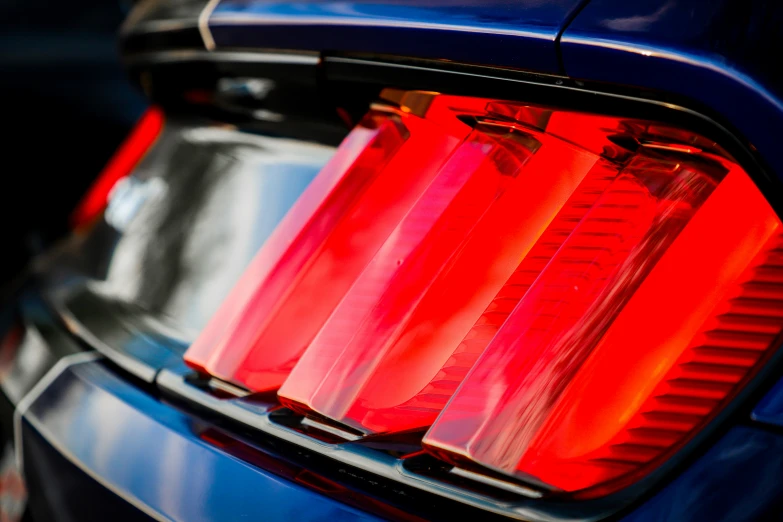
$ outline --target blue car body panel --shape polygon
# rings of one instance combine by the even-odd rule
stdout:
[[[348,1],[318,0],[291,2],[260,0],[222,0],[209,17],[209,27],[217,48],[228,47],[276,48],[321,51],[342,51],[389,54],[513,67],[554,74],[560,72],[556,48],[557,35],[580,5],[580,0],[495,0],[464,2],[445,0]]]
[[[342,521],[374,521],[379,519],[321,495],[228,455],[198,437],[193,418],[151,397],[136,386],[118,377],[87,353],[63,358],[50,372],[51,383],[31,403],[23,415],[24,428],[33,430],[81,470],[140,511],[157,520],[192,521],[274,520],[289,521],[337,520]]]
[[[345,1],[323,0],[280,2],[264,0],[221,0],[208,15],[208,31],[217,49],[259,48],[336,53],[374,53],[521,68],[539,73],[565,75],[578,80],[619,84],[668,94],[724,124],[756,149],[774,178],[783,178],[783,161],[776,149],[783,123],[783,75],[767,58],[783,48],[783,5],[761,0],[653,0],[453,1],[449,0]],[[28,467],[32,449],[47,447],[114,498],[155,520],[228,520],[372,520],[376,517],[229,454],[200,436],[199,418],[148,394],[141,383],[127,379],[93,356],[69,355],[50,372],[48,382],[29,397],[17,421],[22,443],[17,449]],[[783,426],[783,380],[762,399],[749,418],[736,419],[712,445],[691,459],[671,481],[623,513],[626,520],[637,522],[696,520],[763,520],[783,514],[783,436],[769,426]],[[127,353],[150,353],[150,344],[127,346]]]
[[[783,483],[780,479],[783,468],[783,437],[757,428],[741,426],[732,429],[700,458],[655,496],[625,518],[625,522],[666,522],[693,521],[730,522],[744,520],[779,520],[783,509]]]
[[[768,60],[773,56],[779,56],[783,46],[783,4],[761,0],[740,2],[729,0],[706,2],[699,0],[645,0],[630,2],[622,0],[591,0],[563,33],[560,46],[566,74],[573,78],[627,85],[666,92],[688,98],[691,104],[740,132],[761,154],[778,178],[783,177],[783,157],[778,153],[780,130],[783,126],[783,78],[778,67]]]
[[[773,426],[783,427],[783,379],[781,379],[762,399],[755,407],[751,415],[753,420]]]
[[[745,137],[750,145],[759,150],[772,171],[783,177],[783,157],[776,154],[777,132],[783,124],[783,77],[777,67],[770,67],[767,57],[783,51],[783,4],[761,1],[643,0],[635,3],[618,0],[499,1],[458,3],[442,0],[381,2],[318,0],[287,3],[269,0],[221,0],[209,17],[209,28],[217,48],[272,48],[338,52],[379,53],[520,68],[542,73],[563,74],[576,79],[608,82],[659,91],[681,96]]]

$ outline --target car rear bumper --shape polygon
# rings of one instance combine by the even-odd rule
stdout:
[[[206,427],[202,421],[158,400],[116,374],[99,358],[90,353],[66,356],[53,367],[22,406],[24,414],[17,414],[17,444],[23,456],[23,470],[35,492],[30,499],[43,500],[59,520],[106,520],[108,516],[135,519],[144,514],[153,520],[281,520],[378,520],[372,516],[228,455],[199,437]]]
[[[28,396],[23,414],[17,414],[17,443],[23,457],[24,471],[36,519],[69,520],[172,520],[205,521],[258,520],[277,521],[304,520],[380,520],[368,514],[229,455],[200,438],[207,425],[201,420],[157,399],[113,371],[102,359],[89,352],[64,357]],[[737,426],[726,434],[674,482],[629,514],[627,520],[759,520],[781,511],[783,500],[783,484],[777,479],[783,467],[783,436],[755,427]],[[733,495],[714,499],[717,491],[733,491]]]

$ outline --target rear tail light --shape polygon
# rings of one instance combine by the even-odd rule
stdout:
[[[634,160],[618,177],[580,221],[494,336],[423,442],[430,450],[458,464],[478,463],[506,473],[532,477],[567,491],[587,488],[632,471],[666,453],[713,412],[758,361],[780,331],[780,318],[770,332],[758,332],[757,320],[780,313],[782,301],[773,299],[759,303],[761,310],[739,312],[739,304],[750,297],[749,286],[767,282],[759,275],[780,252],[779,224],[744,173],[733,169],[717,186],[702,173],[679,168],[670,179],[658,179],[659,198],[652,195],[650,182],[662,172],[650,168],[645,158],[641,171],[633,172]],[[743,212],[731,212],[738,203]]]
[[[387,90],[388,105],[376,107],[350,135],[257,256],[241,281],[185,357],[198,370],[256,391],[277,391],[283,405],[360,436],[418,431],[430,453],[471,472],[505,474],[555,490],[601,494],[626,485],[674,452],[721,409],[769,356],[783,327],[783,238],[780,221],[745,172],[720,147],[698,135],[654,123],[491,100]]]
[[[107,204],[110,192],[119,180],[127,176],[139,162],[154,143],[163,128],[164,116],[160,109],[154,107],[147,110],[138,121],[134,128],[123,143],[117,150],[77,206],[70,217],[71,226],[75,229],[91,223],[103,212]]]
[[[188,352],[187,360],[192,366],[255,390],[274,390],[279,388],[303,352],[358,276],[430,182],[439,167],[471,129],[458,121],[454,115],[431,121],[400,111],[376,110],[369,113],[351,133],[293,207],[255,258],[224,304]],[[429,109],[437,112],[442,100]],[[429,105],[431,96],[424,96],[423,103]]]

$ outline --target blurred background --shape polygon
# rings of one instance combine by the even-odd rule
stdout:
[[[2,173],[4,204],[0,206],[0,217],[5,225],[0,260],[0,277],[6,279],[19,272],[31,255],[39,252],[67,232],[68,216],[110,156],[145,108],[145,99],[128,82],[117,53],[117,31],[133,2],[117,0],[3,0],[0,4],[0,94],[3,100]]]

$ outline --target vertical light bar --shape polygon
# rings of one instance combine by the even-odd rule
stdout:
[[[253,260],[234,289],[185,356],[186,363],[201,371],[256,391],[275,390],[280,386],[303,352],[350,286],[432,178],[439,167],[471,128],[453,118],[447,125],[431,122],[411,113],[374,111],[368,114],[341,145],[336,154],[312,182]]]
[[[457,370],[448,361],[454,357],[465,359],[467,355],[458,351],[461,341],[505,284],[517,266],[590,171],[595,179],[608,176],[606,171],[617,169],[600,163],[596,155],[580,152],[560,141],[541,135],[543,142],[509,124],[482,123],[456,151],[414,207],[395,230],[321,330],[279,392],[282,402],[293,409],[329,418],[364,433],[385,433],[425,428],[432,423],[452,391],[443,380],[432,383],[438,373]],[[554,179],[550,173],[555,170],[569,174]]]

